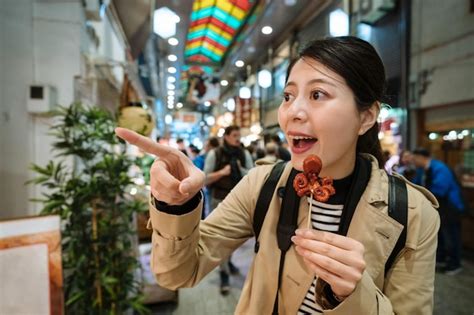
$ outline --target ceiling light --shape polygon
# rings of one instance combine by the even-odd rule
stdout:
[[[179,43],[179,42],[176,38],[172,37],[168,39],[168,43],[173,46],[177,46]]]
[[[269,88],[272,84],[272,76],[270,71],[266,69],[262,69],[264,70],[259,71],[257,81],[258,81],[258,85],[263,88]]]
[[[168,55],[168,60],[172,62],[177,61],[177,56],[173,54],[169,54],[171,55]]]
[[[174,105],[172,104],[168,104],[167,108],[168,106],[168,109],[173,109],[174,107]]]
[[[211,102],[209,101],[205,101],[204,104],[206,107],[210,107],[211,106]]]
[[[172,76],[170,76],[170,78],[169,76],[167,80],[169,80],[167,81],[172,83],[176,82],[176,78]]]
[[[222,86],[228,86],[228,81],[226,80],[221,80],[220,83]]]
[[[183,106],[184,105],[180,102],[179,101],[176,105],[177,108],[182,108]]]
[[[167,97],[168,102],[174,102],[175,98],[174,96],[170,95],[168,95],[168,99]]]
[[[243,99],[250,99],[251,97],[251,92],[250,88],[246,87],[247,86],[242,86],[239,90],[239,97]]]
[[[172,18],[174,18],[174,22],[177,23],[181,22],[180,21],[180,17],[179,16],[175,14],[176,15]]]
[[[261,32],[266,35],[268,35],[272,33],[273,31],[272,27],[268,26],[264,26],[263,28],[262,26]]]
[[[177,69],[174,67],[169,67],[168,70],[168,72],[173,74],[177,72]]]
[[[173,11],[166,7],[162,7],[154,11],[153,18],[153,31],[160,36],[165,39],[175,35],[176,33],[176,16],[179,20],[179,18]]]
[[[235,102],[234,98],[229,98],[226,103],[227,103],[227,109],[230,111],[234,111],[235,109]]]
[[[238,60],[235,62],[235,66],[239,67],[240,68],[244,66],[245,65],[244,61],[240,60]]]
[[[171,83],[169,83],[168,82],[167,87],[169,90],[174,90],[175,89],[175,85]]]
[[[173,120],[172,116],[168,114],[165,116],[165,123],[167,124],[171,124]]]
[[[174,96],[175,95],[175,91],[171,90],[168,90],[167,94],[169,95],[167,96]]]
[[[331,36],[345,36],[349,34],[349,19],[348,14],[343,11],[343,10],[339,8],[330,13],[329,21],[330,27],[330,32]]]

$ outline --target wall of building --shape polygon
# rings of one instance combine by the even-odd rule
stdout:
[[[21,1],[5,0],[0,2],[1,20],[0,19],[1,38],[0,79],[2,90],[1,101],[3,119],[0,126],[2,157],[0,164],[0,199],[3,203],[0,207],[0,218],[4,218],[36,214],[40,207],[28,201],[28,199],[39,195],[39,188],[23,184],[33,175],[27,168],[32,163],[44,165],[53,157],[51,150],[52,139],[47,134],[52,118],[30,114],[27,110],[28,87],[32,84],[51,85],[57,89],[57,104],[69,105],[74,99],[73,77],[80,74],[81,35],[84,19],[82,15],[82,6],[80,1],[50,2],[27,0]]]
[[[469,0],[454,0],[450,1],[436,0],[418,0],[412,2],[411,55],[411,68],[412,80],[417,79],[418,89],[423,91],[416,104],[422,108],[468,101],[474,102],[474,14],[471,9]],[[422,82],[425,82],[424,88]]]

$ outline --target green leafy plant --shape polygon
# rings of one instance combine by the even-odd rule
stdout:
[[[138,266],[133,238],[136,237],[136,228],[133,224],[135,212],[146,211],[147,206],[141,201],[135,200],[126,194],[127,187],[133,183],[127,172],[134,161],[124,154],[125,146],[114,134],[115,120],[108,112],[96,107],[87,107],[76,102],[69,107],[61,107],[52,114],[57,117],[57,123],[50,129],[57,140],[53,146],[61,162],[50,161],[45,167],[32,165],[31,169],[39,175],[29,182],[47,187],[49,192],[43,194],[44,198],[35,201],[43,203],[42,214],[58,214],[62,221],[62,251],[65,287],[66,314],[122,314],[127,310],[132,309],[140,313],[146,313],[147,309],[142,304],[143,297],[140,292],[140,284],[136,277]],[[72,157],[74,167],[67,167],[64,160]]]

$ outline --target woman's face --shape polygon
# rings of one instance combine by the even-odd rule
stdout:
[[[327,68],[322,64],[310,58],[306,58],[297,61],[290,73],[284,92],[283,100],[278,112],[278,118],[280,126],[284,132],[292,153],[291,163],[297,170],[302,170],[303,161],[309,154],[317,154],[321,159],[324,165],[320,176],[330,176],[336,179],[345,177],[353,171],[355,162],[356,146],[359,135],[365,133],[374,123],[378,114],[377,110],[359,112],[356,106],[353,93],[341,76]],[[373,119],[371,124],[367,119]]]

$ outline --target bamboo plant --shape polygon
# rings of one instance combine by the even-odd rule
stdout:
[[[65,306],[67,314],[121,314],[132,310],[145,314],[147,310],[142,303],[143,298],[140,292],[140,283],[136,276],[139,265],[133,240],[136,236],[136,228],[133,224],[135,212],[146,211],[146,204],[132,198],[126,192],[132,182],[127,172],[133,163],[132,159],[124,154],[125,146],[114,134],[115,118],[107,112],[97,107],[88,107],[76,102],[69,107],[61,107],[52,114],[58,118],[50,133],[57,139],[52,148],[58,153],[59,162],[50,161],[45,167],[32,165],[32,170],[39,175],[29,182],[46,187],[49,192],[43,194],[44,198],[34,201],[43,202],[42,214],[58,214],[62,221],[62,253],[65,284]],[[73,167],[67,167],[64,161],[73,157]]]

